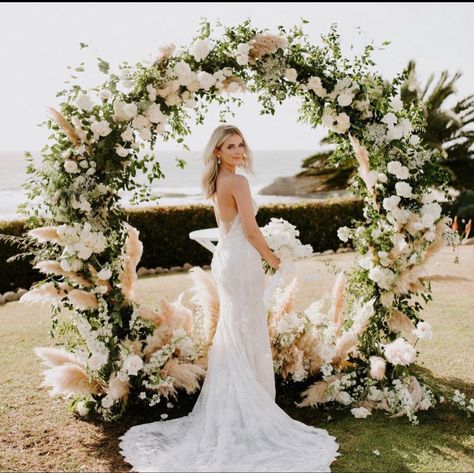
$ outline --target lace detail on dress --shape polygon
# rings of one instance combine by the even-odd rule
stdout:
[[[237,214],[227,233],[223,229],[211,263],[211,271],[217,287],[220,304],[220,315],[208,358],[208,368],[199,396],[191,413],[184,417],[134,426],[120,438],[121,452],[127,462],[133,466],[133,471],[179,472],[278,472],[293,471],[329,472],[331,464],[339,454],[336,438],[323,429],[312,427],[291,418],[275,403],[275,383],[271,347],[263,296],[265,285],[265,278],[260,255],[245,237]],[[255,213],[259,207],[254,200]]]

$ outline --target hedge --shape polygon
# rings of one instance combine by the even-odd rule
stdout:
[[[195,230],[217,226],[212,206],[201,204],[194,204],[185,206],[147,207],[127,209],[127,219],[130,224],[139,230],[144,249],[139,266],[147,268],[181,266],[187,263],[200,266],[209,265],[212,259],[212,254],[198,243],[189,238],[189,233]],[[353,198],[344,198],[288,204],[261,205],[256,217],[258,225],[262,227],[268,223],[272,217],[283,218],[297,227],[300,231],[300,238],[303,244],[311,244],[315,252],[338,248],[342,244],[337,236],[337,229],[343,225],[351,226],[352,220],[362,220],[363,201]],[[7,262],[8,258],[20,252],[18,248],[10,242],[0,241],[0,294],[21,287],[28,289],[33,282],[43,279],[43,275],[33,269],[30,262],[23,260]],[[13,235],[22,235],[26,230],[25,220],[0,222],[0,234]]]

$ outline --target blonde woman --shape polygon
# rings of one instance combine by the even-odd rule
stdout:
[[[233,125],[221,125],[212,134],[203,155],[205,168],[202,178],[202,186],[207,198],[212,198],[220,235],[211,266],[219,297],[219,319],[208,357],[207,373],[195,406],[189,415],[164,422],[160,421],[133,427],[123,436],[120,445],[127,462],[133,465],[135,471],[225,472],[230,471],[276,472],[297,471],[330,471],[330,465],[339,454],[337,441],[326,430],[309,426],[291,418],[275,403],[275,382],[271,346],[267,322],[267,314],[263,299],[265,276],[262,266],[262,257],[273,267],[278,269],[280,261],[268,246],[256,222],[257,204],[252,198],[246,177],[236,173],[237,167],[252,172],[252,154],[240,130]]]

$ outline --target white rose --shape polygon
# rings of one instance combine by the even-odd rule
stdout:
[[[369,253],[367,253],[359,259],[359,265],[363,268],[369,270],[373,267],[374,264],[372,260],[372,255]]]
[[[392,211],[399,203],[400,201],[400,197],[398,196],[393,195],[393,196],[386,198],[383,199],[383,203],[382,204],[384,209],[388,211]]]
[[[146,89],[148,93],[148,97],[151,102],[153,102],[155,101],[157,96],[156,89],[153,85],[154,84],[148,84],[146,87]]]
[[[310,89],[314,91],[316,95],[322,98],[324,98],[325,97],[327,93],[326,89],[322,86],[321,80],[319,77],[313,76],[308,80],[307,87]]]
[[[120,122],[123,121],[128,121],[132,119],[137,115],[138,109],[136,104],[132,103],[127,103],[119,101],[115,101],[113,105],[114,112],[116,120]]]
[[[382,173],[378,173],[377,180],[383,183],[387,183],[388,178],[386,174]]]
[[[199,39],[194,42],[190,50],[190,54],[194,57],[195,60],[199,62],[205,59],[208,55],[212,49],[211,44],[209,38],[203,40]]]
[[[191,69],[188,63],[182,60],[175,65],[174,72],[177,77],[177,84],[180,85],[189,86],[195,79],[195,73]],[[168,92],[172,93],[177,90],[177,89],[173,83],[169,84],[174,88]]]
[[[397,125],[398,126],[389,126],[387,134],[387,139],[391,141],[394,140],[398,140],[402,138],[403,134],[403,128]]]
[[[112,96],[112,93],[107,89],[102,89],[99,94],[100,97],[107,100],[108,98],[109,100]]]
[[[395,184],[396,193],[401,197],[403,197],[408,198],[413,196],[412,191],[412,187],[407,183],[403,181],[400,181]]]
[[[418,145],[420,141],[420,140],[419,136],[415,135],[412,135],[409,140],[409,143],[414,146]]]
[[[337,235],[340,240],[344,242],[347,242],[349,238],[350,234],[349,233],[349,228],[346,226],[342,227],[340,227],[337,232]]]
[[[394,112],[400,112],[403,108],[403,102],[398,96],[396,97],[392,97],[389,102],[391,107]]]
[[[337,100],[340,106],[348,106],[351,104],[354,97],[354,95],[346,90],[339,95]]]
[[[150,121],[143,115],[138,115],[133,119],[132,123],[132,127],[138,130],[143,129],[141,128],[146,128],[150,127]]]
[[[145,141],[149,141],[151,139],[152,135],[151,131],[150,130],[146,128],[142,128],[138,133],[141,139]]]
[[[148,109],[146,113],[148,120],[152,123],[157,124],[163,121],[164,119],[164,115],[162,112],[159,104],[152,104]]]
[[[120,145],[117,145],[115,149],[116,153],[121,157],[125,157],[129,155],[130,151],[130,149],[127,149]]]
[[[143,361],[138,355],[134,354],[126,358],[123,365],[124,369],[128,372],[128,374],[133,376],[137,375],[138,371],[143,367]]]
[[[396,124],[398,120],[395,114],[391,112],[388,112],[381,120],[381,122],[386,124],[390,127],[392,127]]]
[[[80,171],[76,162],[72,160],[65,160],[64,164],[64,168],[66,172],[71,174],[76,173],[77,173]]]
[[[90,96],[86,94],[80,93],[79,93],[74,102],[75,106],[79,109],[87,112],[91,110],[94,104]]]
[[[96,121],[91,124],[91,129],[96,139],[100,136],[104,137],[110,134],[112,131],[109,124],[107,120],[103,120],[99,122]]]
[[[176,92],[175,92],[171,94],[167,96],[167,97],[165,100],[165,104],[169,106],[173,106],[177,105],[181,103],[181,99],[180,95]]]
[[[338,133],[345,133],[350,127],[350,118],[345,112],[338,114],[336,118],[337,125],[334,127],[334,131]]]
[[[130,142],[134,140],[133,132],[132,128],[128,127],[127,128],[121,135],[122,140],[128,142],[126,141]]]
[[[209,73],[204,71],[200,71],[197,75],[197,79],[198,79],[201,86],[204,90],[209,90],[215,83],[215,79],[213,75]]]
[[[291,82],[295,82],[297,78],[298,73],[297,73],[296,69],[292,68],[289,68],[285,70],[285,78],[289,80]]]

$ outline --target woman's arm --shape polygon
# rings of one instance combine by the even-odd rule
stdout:
[[[278,269],[280,261],[268,245],[257,223],[255,218],[250,189],[247,178],[241,175],[237,175],[232,180],[230,184],[230,190],[236,202],[244,234],[251,244],[255,247],[262,257],[273,268]]]

